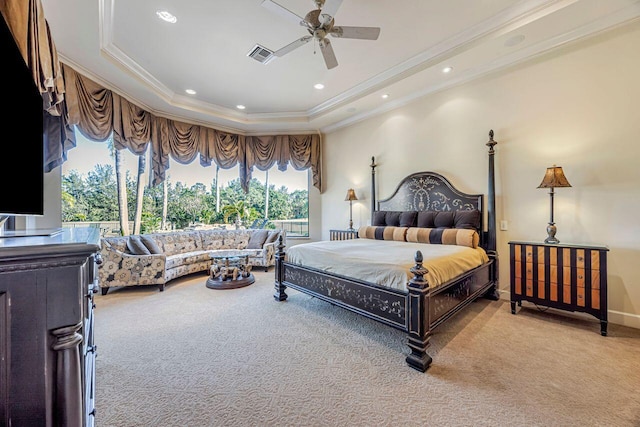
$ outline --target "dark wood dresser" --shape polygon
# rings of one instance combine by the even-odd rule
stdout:
[[[533,242],[511,241],[510,246],[510,289],[511,313],[516,314],[516,302],[520,307],[523,300],[539,305],[570,311],[588,313],[599,319],[601,326],[601,335],[606,336],[607,332],[607,247],[594,245],[552,244]]]
[[[93,295],[98,289],[96,264],[102,262],[99,258],[99,230],[94,228],[64,229],[56,235],[27,237],[0,237],[0,425],[16,427],[21,426],[94,426],[95,365],[96,349],[93,333]]]

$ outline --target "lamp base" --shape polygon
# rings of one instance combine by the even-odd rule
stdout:
[[[557,230],[557,229],[554,223],[549,223],[546,230],[547,230],[548,236],[545,240],[544,242],[547,243],[551,244],[555,244],[559,243],[559,240],[555,237]]]

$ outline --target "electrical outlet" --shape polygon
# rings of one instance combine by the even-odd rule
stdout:
[[[506,220],[501,220],[500,223],[500,230],[503,231],[509,230],[508,229],[508,221]]]

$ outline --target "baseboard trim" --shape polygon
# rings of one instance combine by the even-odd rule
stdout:
[[[608,322],[611,324],[615,324],[629,327],[637,329],[640,329],[640,315],[612,310],[608,310]],[[510,300],[510,290],[499,290],[500,299],[509,302]],[[559,309],[558,312],[562,312],[573,315],[580,315],[584,313],[565,312]]]

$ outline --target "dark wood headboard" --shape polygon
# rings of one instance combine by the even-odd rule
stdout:
[[[379,211],[449,211],[478,209],[482,213],[480,236],[481,245],[492,254],[496,254],[495,186],[494,161],[494,147],[497,143],[493,139],[494,133],[492,129],[489,133],[489,140],[486,144],[489,148],[489,159],[488,204],[484,206],[484,194],[470,194],[459,191],[443,176],[434,172],[420,172],[412,174],[404,178],[390,197],[376,202],[375,161],[373,156],[371,166],[372,174],[371,221],[373,225],[374,212]],[[487,230],[483,229],[485,210],[487,211]]]
[[[477,209],[482,211],[484,196],[480,194],[468,194],[458,190],[443,176],[434,172],[418,172],[404,178],[390,197],[379,201],[376,210],[415,211],[448,211]]]

